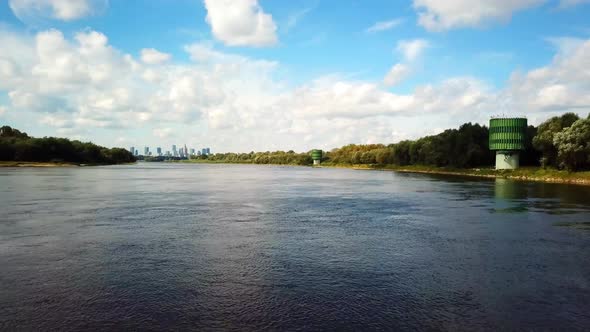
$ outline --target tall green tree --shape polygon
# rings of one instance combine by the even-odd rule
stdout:
[[[571,171],[575,171],[590,168],[590,119],[580,119],[567,128],[556,134],[554,138],[554,144],[558,152],[557,160],[561,168],[565,168]]]
[[[565,128],[569,127],[579,119],[578,115],[573,113],[566,113],[561,116],[555,116],[544,122],[538,127],[537,133],[532,142],[535,149],[539,151],[542,155],[541,165],[544,167],[547,166],[557,166],[557,156],[558,152],[554,142],[554,136]]]

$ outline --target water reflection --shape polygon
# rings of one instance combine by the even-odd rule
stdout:
[[[492,210],[495,213],[520,213],[528,211],[528,205],[527,198],[529,194],[528,191],[528,186],[515,182],[516,181],[500,178],[496,178],[494,184],[494,206]]]
[[[590,200],[590,187],[584,186],[534,182],[529,182],[515,181],[507,179],[497,178],[494,183],[494,190],[495,204],[493,211],[499,213],[517,213],[521,212],[532,211],[561,215],[571,214],[590,210],[589,206]]]

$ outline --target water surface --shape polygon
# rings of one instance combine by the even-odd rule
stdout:
[[[583,228],[590,223],[590,187],[364,171],[267,166],[154,164],[143,163],[128,166],[40,169],[0,169],[0,330],[156,329],[317,330],[400,329],[468,330],[529,329],[583,330],[590,328],[590,231]]]

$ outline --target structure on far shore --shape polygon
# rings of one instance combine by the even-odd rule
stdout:
[[[490,120],[489,133],[489,149],[496,152],[496,169],[517,169],[519,166],[519,153],[525,149],[525,143],[527,124],[527,118],[493,118]]]
[[[322,155],[322,150],[314,149],[313,151],[312,149],[311,156],[313,161],[313,165],[315,166],[319,166],[321,161]]]

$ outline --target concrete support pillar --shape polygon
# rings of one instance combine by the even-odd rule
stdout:
[[[496,170],[507,169],[517,169],[519,166],[519,152],[515,151],[496,151]]]

